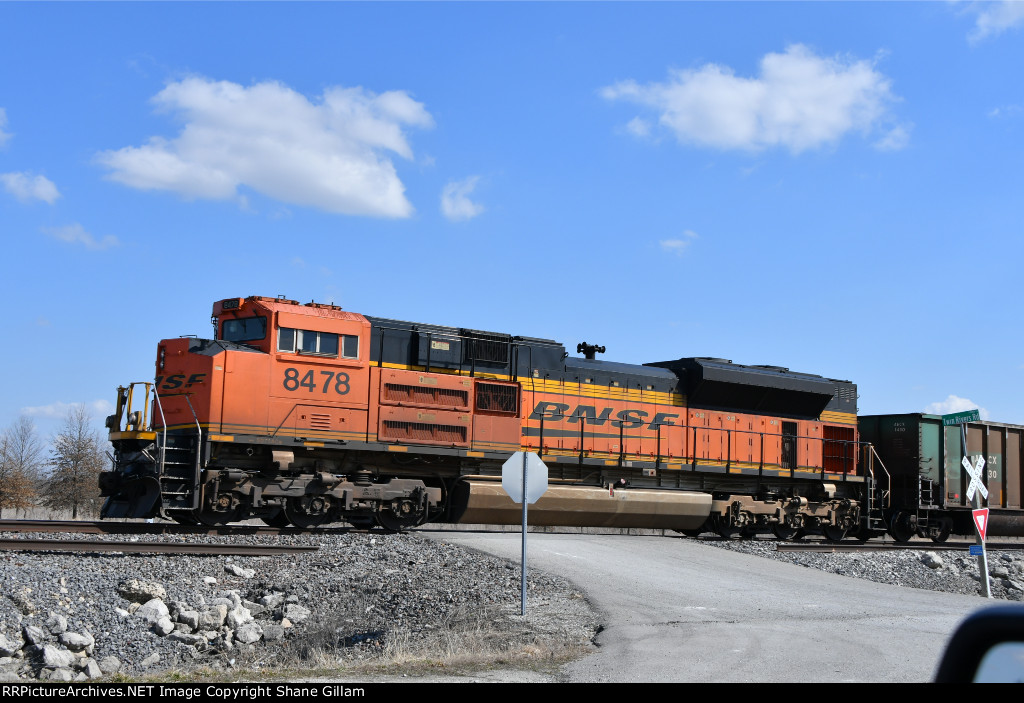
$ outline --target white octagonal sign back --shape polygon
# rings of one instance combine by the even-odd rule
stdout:
[[[535,452],[525,453],[520,451],[515,453],[502,465],[502,487],[515,503],[522,503],[524,456],[525,456],[527,484],[526,489],[527,504],[535,503],[544,493],[548,486],[548,468]]]

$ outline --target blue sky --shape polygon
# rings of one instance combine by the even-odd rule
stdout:
[[[366,314],[558,339],[573,351],[580,340],[607,346],[606,360],[638,363],[690,356],[720,356],[742,363],[777,365],[857,382],[862,414],[981,407],[993,421],[1024,423],[1020,279],[1024,214],[1024,3],[740,3],[722,3],[0,4],[0,272],[8,307],[0,429],[27,413],[47,437],[73,403],[88,403],[100,427],[118,384],[151,378],[157,340],[187,334],[208,335],[212,301],[256,294],[332,303]]]

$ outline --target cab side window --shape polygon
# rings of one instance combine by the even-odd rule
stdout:
[[[359,339],[357,335],[347,335],[290,328],[279,328],[277,350],[281,352],[324,356],[338,358],[340,341],[341,358],[357,359],[359,355]]]
[[[295,329],[287,328],[280,328],[278,336],[278,345],[277,350],[283,352],[295,352]]]

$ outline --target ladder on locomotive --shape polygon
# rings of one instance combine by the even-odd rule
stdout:
[[[160,455],[158,476],[160,485],[160,499],[164,509],[178,509],[191,510],[198,507],[198,494],[195,490],[196,483],[195,476],[196,437],[171,436],[158,442],[159,456]]]
[[[185,399],[193,415],[197,430],[197,435],[168,435],[165,420],[163,432],[157,434],[156,443],[158,452],[157,465],[157,475],[160,487],[160,499],[162,510],[196,510],[199,506],[200,451],[202,444],[202,431],[197,417],[189,399],[186,394]],[[154,394],[162,419],[163,413],[158,394],[154,390]]]

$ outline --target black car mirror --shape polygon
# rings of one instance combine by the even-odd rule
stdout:
[[[971,615],[960,624],[947,645],[935,677],[935,683],[1015,683],[1024,682],[1024,606],[997,606],[983,609]]]

